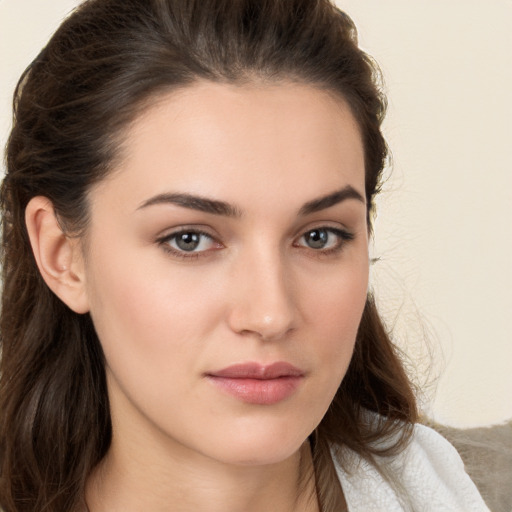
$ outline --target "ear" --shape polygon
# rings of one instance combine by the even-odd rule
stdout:
[[[27,206],[25,213],[25,220],[30,241],[37,265],[44,280],[50,289],[72,310],[81,314],[90,311],[86,293],[84,265],[79,239],[68,237],[62,230],[50,200],[45,197],[38,196],[31,199]]]

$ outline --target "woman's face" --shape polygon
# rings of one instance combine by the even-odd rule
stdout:
[[[165,449],[175,457],[204,457],[231,464],[266,464],[286,459],[296,452],[323,417],[348,367],[365,300],[368,276],[368,255],[363,148],[356,122],[343,101],[317,89],[294,84],[236,86],[202,83],[160,98],[129,128],[121,161],[113,173],[90,191],[91,218],[84,264],[89,308],[105,354],[115,445],[134,445],[145,451]]]

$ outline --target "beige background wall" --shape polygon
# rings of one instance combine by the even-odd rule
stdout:
[[[374,255],[381,260],[372,267],[372,283],[389,325],[394,325],[396,340],[413,358],[413,365],[422,375],[418,381],[431,383],[425,390],[424,409],[436,419],[457,426],[484,425],[512,418],[512,337],[510,323],[512,315],[512,160],[512,0],[386,0],[339,0],[337,4],[351,15],[359,28],[361,45],[375,57],[384,71],[390,104],[385,130],[394,158],[393,171],[379,202]],[[9,127],[11,94],[18,77],[64,16],[77,2],[70,0],[0,0],[0,141],[3,147]]]

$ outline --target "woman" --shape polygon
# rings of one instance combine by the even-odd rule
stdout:
[[[487,510],[450,445],[418,422],[414,393],[368,291],[368,242],[373,204],[387,152],[380,128],[385,108],[375,65],[357,46],[355,29],[350,19],[325,0],[149,0],[93,0],[84,3],[60,28],[21,79],[15,97],[15,121],[7,149],[8,170],[2,189],[3,225],[3,281],[0,455],[0,505],[6,511],[221,510],[225,511],[452,510]]]

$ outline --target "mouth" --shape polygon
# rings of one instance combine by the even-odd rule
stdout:
[[[246,403],[261,405],[270,405],[278,403],[292,396],[303,381],[305,373],[296,367],[286,362],[278,362],[268,365],[262,365],[258,363],[249,363],[233,365],[220,370],[205,374],[208,380],[220,390]]]

